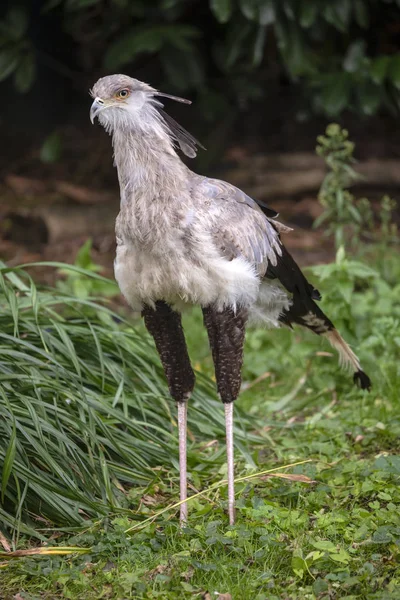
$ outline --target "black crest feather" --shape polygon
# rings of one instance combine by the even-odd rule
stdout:
[[[195,158],[197,154],[197,147],[201,148],[205,150],[204,146],[193,136],[180,125],[167,113],[163,109],[159,108],[159,112],[168,127],[170,134],[177,143],[184,154],[191,158]]]

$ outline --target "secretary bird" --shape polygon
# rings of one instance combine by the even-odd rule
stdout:
[[[97,117],[100,123],[111,136],[120,187],[121,205],[116,221],[116,241],[115,277],[123,294],[132,308],[142,313],[147,329],[153,337],[162,362],[171,395],[177,403],[179,439],[180,497],[180,523],[187,521],[186,407],[196,381],[187,350],[181,322],[181,311],[187,306],[200,304],[212,352],[218,391],[225,408],[228,479],[228,511],[230,524],[234,523],[233,404],[240,391],[243,348],[246,322],[257,321],[272,326],[299,324],[326,338],[338,352],[342,363],[354,370],[354,381],[364,389],[370,388],[370,379],[361,368],[357,357],[315,302],[321,295],[307,280],[281,241],[281,233],[290,230],[274,219],[278,214],[227,182],[194,174],[178,157],[177,147],[189,158],[194,158],[201,144],[163,110],[162,97],[189,104],[188,100],[162,93],[147,84],[119,73],[99,79],[90,92],[94,99],[90,111],[91,122]]]

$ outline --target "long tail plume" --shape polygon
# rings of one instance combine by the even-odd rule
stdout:
[[[329,341],[332,346],[339,353],[339,361],[342,367],[351,369],[354,371],[353,380],[361,389],[371,389],[371,382],[369,377],[362,369],[358,358],[336,329],[332,329],[320,335],[324,337]]]
[[[338,351],[340,364],[354,371],[353,381],[362,389],[370,389],[371,385],[370,377],[361,369],[359,359],[335,328],[333,324],[316,303],[321,297],[318,291],[307,280],[286,248],[282,244],[282,255],[277,257],[277,265],[269,265],[265,277],[269,279],[278,279],[291,295],[291,306],[280,313],[279,320],[286,325],[290,326],[295,323],[307,328],[317,334],[327,338],[333,348]]]

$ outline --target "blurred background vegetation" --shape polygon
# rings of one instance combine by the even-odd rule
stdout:
[[[354,185],[367,187],[369,198],[395,193],[400,185],[396,160],[400,154],[397,127],[400,105],[400,0],[137,0],[13,0],[0,7],[0,121],[4,151],[0,156],[0,251],[8,259],[22,248],[30,250],[27,259],[42,257],[46,245],[52,247],[50,258],[66,259],[90,235],[94,240],[93,249],[101,255],[113,250],[112,224],[118,205],[117,181],[112,164],[110,143],[99,127],[91,127],[88,118],[89,90],[100,75],[122,71],[168,92],[187,96],[193,100],[193,107],[168,105],[167,109],[208,147],[192,164],[195,170],[225,177],[259,199],[275,204],[285,219],[309,229],[318,212],[315,200],[324,175],[322,159],[317,163],[313,154],[316,138],[333,118],[348,129],[357,146],[357,158],[388,160],[392,163],[361,165],[360,173],[368,179],[354,181]],[[70,238],[73,231],[79,245],[54,251],[55,244]],[[283,162],[281,153],[308,152],[307,156]],[[294,201],[302,207],[293,215]],[[91,224],[91,231],[85,230],[83,223]]]
[[[221,117],[229,104],[241,107],[255,99],[265,97],[274,82],[284,80],[298,98],[305,117],[309,113],[322,113],[335,117],[347,108],[369,116],[384,108],[397,113],[399,107],[398,91],[400,87],[400,2],[396,0],[179,0],[59,0],[37,1],[11,2],[3,11],[0,27],[0,80],[12,77],[16,90],[25,93],[49,78],[48,69],[53,70],[53,90],[59,77],[67,78],[71,86],[78,89],[92,82],[95,74],[125,70],[173,90],[198,94],[202,109],[201,114],[212,121]]]
[[[83,96],[99,75],[123,71],[173,92],[185,93],[196,99],[195,128],[200,131],[205,123],[224,123],[228,127],[238,114],[256,105],[276,114],[289,108],[291,118],[306,122],[316,115],[335,117],[348,110],[368,117],[383,110],[396,117],[399,111],[400,67],[400,0],[142,0],[21,0],[3,5],[0,23],[0,78],[8,92],[1,102],[3,115],[18,117],[21,127],[48,129],[63,122],[76,106],[88,104]],[[58,144],[53,140],[53,146],[44,151],[44,159],[58,154]],[[289,104],[278,104],[282,96],[290,98]],[[15,92],[25,95],[23,99],[16,97]]]

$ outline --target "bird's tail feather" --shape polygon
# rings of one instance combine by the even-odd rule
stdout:
[[[287,312],[281,316],[281,321],[287,324],[296,323],[309,329],[315,333],[327,339],[331,345],[339,353],[339,363],[343,368],[352,370],[354,373],[353,378],[355,383],[362,389],[370,389],[371,382],[367,374],[362,370],[359,359],[328,318],[312,299],[308,299],[307,306],[307,310],[302,301],[296,294],[293,297],[293,304]]]
[[[354,382],[363,389],[368,389],[372,386],[368,376],[361,368],[359,360],[355,354],[336,329],[333,324],[316,303],[321,297],[320,293],[309,283],[295,261],[283,244],[282,253],[277,259],[277,265],[269,265],[265,277],[270,280],[278,279],[283,286],[291,295],[291,306],[282,311],[279,317],[279,321],[289,326],[295,323],[305,327],[317,334],[327,338],[330,343],[338,352],[341,366],[351,368],[354,372]]]
[[[354,371],[353,380],[362,389],[370,389],[371,385],[371,382],[368,376],[361,368],[359,360],[357,356],[335,328],[321,335],[328,340],[333,348],[338,351],[340,365],[345,368],[349,368]]]

